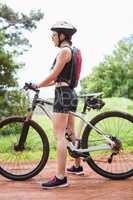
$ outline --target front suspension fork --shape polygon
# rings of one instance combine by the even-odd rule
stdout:
[[[22,125],[22,130],[20,134],[20,137],[17,145],[16,143],[14,146],[14,150],[17,151],[23,151],[25,148],[25,144],[27,137],[29,129],[29,121],[32,117],[32,113],[33,112],[29,111],[25,119],[24,120],[23,124]]]

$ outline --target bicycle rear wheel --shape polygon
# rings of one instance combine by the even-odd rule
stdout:
[[[99,174],[105,177],[113,179],[124,179],[133,176],[133,116],[129,114],[121,112],[113,111],[115,112],[109,112],[101,113],[91,120],[91,124],[92,124],[99,128],[103,132],[108,134],[108,135],[116,137],[119,141],[121,145],[121,147],[118,153],[112,157],[112,161],[110,163],[111,153],[112,155],[112,150],[102,150],[88,153],[88,158],[87,162],[91,167],[91,168]],[[82,148],[87,148],[91,146],[94,146],[107,144],[107,142],[104,138],[88,125],[87,125],[83,133],[82,140]]]
[[[47,137],[45,133],[41,127],[35,122],[33,120],[29,120],[28,122],[29,128],[28,133],[25,144],[24,145],[24,149],[22,150],[16,151],[15,146],[16,145],[18,145],[19,140],[25,118],[21,117],[10,117],[0,122],[0,174],[9,179],[21,181],[31,178],[36,175],[42,170],[46,163],[48,159],[49,153],[49,145]]]

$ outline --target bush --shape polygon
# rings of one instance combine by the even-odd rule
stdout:
[[[5,91],[7,92],[1,91],[0,100],[0,119],[1,119],[8,116],[14,115],[18,115],[23,116],[26,112],[27,108],[29,104],[29,97],[27,97],[23,91],[15,90],[11,91]]]

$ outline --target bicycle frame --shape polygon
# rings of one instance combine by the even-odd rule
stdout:
[[[74,151],[82,155],[84,153],[92,152],[93,151],[106,150],[110,150],[114,146],[114,142],[110,139],[109,135],[108,135],[101,130],[95,126],[94,126],[89,122],[85,119],[84,115],[86,114],[84,108],[84,112],[80,113],[80,114],[78,113],[70,112],[71,114],[80,119],[80,131],[81,131],[84,125],[84,124],[88,125],[92,128],[106,140],[108,144],[106,145],[93,146],[89,147],[86,149],[78,149],[74,144],[73,146],[72,142],[68,142],[68,144],[67,146],[72,150],[70,151]],[[32,104],[32,108],[28,110],[30,111],[29,112],[27,116],[31,118],[34,110],[35,110],[36,106],[40,107],[50,120],[52,120],[53,116],[53,113],[48,109],[46,105],[54,106],[53,105],[53,103],[43,99],[39,98],[38,97],[38,96],[39,91],[34,97]]]

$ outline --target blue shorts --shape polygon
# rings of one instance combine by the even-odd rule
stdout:
[[[66,86],[62,86],[60,87],[56,87],[55,90],[55,97],[54,101],[53,112],[62,113],[67,113],[71,111],[74,112],[76,112],[77,107],[78,103],[78,100],[77,95],[74,89],[69,88],[71,87]]]

